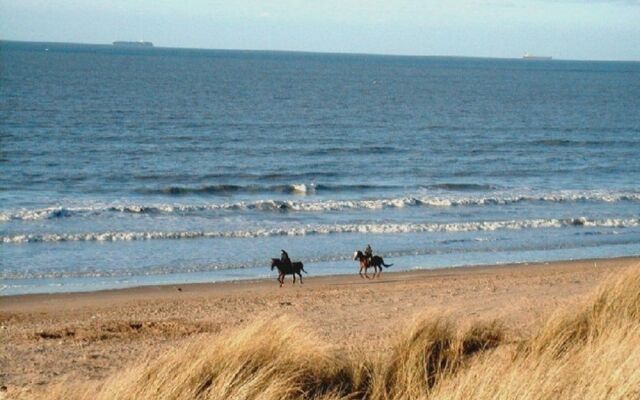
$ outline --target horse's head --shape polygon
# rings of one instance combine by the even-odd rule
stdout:
[[[271,270],[275,269],[273,268],[276,267],[279,263],[279,259],[273,258],[272,257],[271,266]]]
[[[360,260],[363,256],[363,255],[362,251],[358,250],[359,251],[354,252],[354,256],[353,259],[356,260]]]

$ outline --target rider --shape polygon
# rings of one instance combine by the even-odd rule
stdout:
[[[283,263],[287,265],[291,265],[291,262],[288,254],[285,250],[281,250],[281,259],[282,263]]]
[[[370,261],[372,259],[373,255],[372,249],[370,245],[371,244],[367,244],[367,246],[364,253],[365,257]]]

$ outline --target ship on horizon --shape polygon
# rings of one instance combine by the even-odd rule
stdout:
[[[111,44],[116,47],[138,48],[151,48],[153,47],[153,43],[148,41],[144,41],[140,40],[141,41],[115,41]]]
[[[540,56],[532,55],[527,52],[522,57],[522,59],[531,60],[552,60],[552,57],[550,56]]]

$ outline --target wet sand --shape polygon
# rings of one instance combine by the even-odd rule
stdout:
[[[502,319],[515,336],[526,336],[529,330],[538,325],[556,309],[582,301],[608,276],[623,268],[633,266],[640,268],[640,256],[601,260],[560,261],[548,263],[465,267],[393,273],[393,268],[384,271],[380,280],[363,280],[356,274],[345,276],[304,277],[304,284],[293,286],[288,276],[284,288],[279,288],[275,279],[218,283],[156,286],[83,293],[8,296],[0,297],[0,385],[5,387],[0,395],[16,391],[33,390],[67,379],[101,379],[131,363],[145,357],[153,357],[197,335],[215,333],[244,324],[258,317],[286,314],[295,316],[312,329],[323,339],[342,348],[375,351],[382,351],[386,339],[398,331],[408,319],[421,313],[447,314],[458,319]]]

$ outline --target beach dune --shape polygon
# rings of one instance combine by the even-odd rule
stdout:
[[[435,398],[466,398],[474,381],[486,398],[508,398],[517,388],[506,387],[504,383],[478,380],[482,370],[514,380],[519,373],[540,382],[543,391],[550,380],[544,371],[530,368],[532,355],[565,362],[588,359],[581,346],[588,336],[606,359],[597,371],[605,375],[620,362],[639,367],[640,355],[626,332],[639,332],[640,289],[640,258],[626,258],[441,269],[437,270],[385,273],[380,280],[370,281],[354,276],[309,277],[303,286],[291,284],[289,279],[281,289],[275,279],[207,284],[157,286],[87,293],[10,296],[0,297],[2,396],[26,398],[48,396],[63,398],[70,388],[76,396],[101,390],[102,399],[118,393],[121,398],[150,398],[139,378],[147,373],[149,388],[163,388],[160,382],[170,376],[188,381],[166,381],[166,385],[183,388],[182,395],[172,398],[220,398],[220,392],[232,397],[241,392],[222,392],[221,381],[245,378],[229,376],[220,363],[242,363],[242,354],[256,363],[254,387],[246,387],[244,398],[255,398],[258,392],[265,398],[327,396],[332,399],[359,393],[370,398],[418,398],[429,394]],[[616,386],[640,379],[637,373],[622,374],[612,382],[612,398],[625,398],[633,393]],[[272,374],[285,364],[271,365],[271,361],[284,363],[292,368],[290,379],[274,380]],[[558,365],[557,373],[567,375],[567,382],[582,382],[588,371],[570,373]],[[513,360],[513,351],[521,355],[512,364],[512,373],[501,369],[502,360]],[[467,384],[442,378],[447,374],[455,374]],[[435,364],[420,367],[426,353]],[[600,389],[591,387],[585,394],[601,395]],[[199,371],[199,379],[182,375]],[[414,375],[423,367],[431,373]],[[605,335],[609,325],[618,327]],[[265,373],[267,364],[276,369]],[[597,290],[604,283],[609,289]]]

